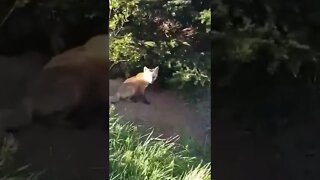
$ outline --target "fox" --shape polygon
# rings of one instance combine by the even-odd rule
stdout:
[[[156,67],[152,69],[147,68],[149,67],[144,66],[143,70],[144,71],[139,73],[134,76],[127,79],[121,84],[117,90],[117,91],[114,96],[110,96],[109,99],[109,104],[114,104],[118,102],[122,99],[130,100],[136,103],[136,102],[141,101],[145,104],[149,105],[150,101],[146,98],[145,93],[146,88],[151,84],[153,84],[156,79],[157,79],[159,70],[159,66]]]
[[[62,122],[72,115],[77,115],[80,117],[74,119],[75,127],[83,128],[87,127],[88,121],[82,118],[81,112],[85,113],[87,109],[98,107],[105,111],[106,107],[108,82],[108,49],[108,35],[103,34],[92,37],[82,45],[70,49],[51,58],[35,76],[28,83],[25,97],[21,101],[20,105],[16,108],[12,110],[7,110],[3,112],[2,119],[3,128],[10,126],[12,128],[23,125],[32,124],[34,121],[48,123],[49,127],[56,123],[66,125],[71,123]]]

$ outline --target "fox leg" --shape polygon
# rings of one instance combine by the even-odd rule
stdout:
[[[149,105],[150,103],[149,99],[148,101],[145,95],[143,94],[139,94],[141,95],[137,95],[132,98],[136,101],[135,102],[139,101],[139,100],[145,104]]]
[[[147,99],[145,95],[143,94],[139,94],[141,95],[135,95],[130,98],[131,101],[135,103],[137,103],[139,101],[143,102],[145,104],[149,105],[150,103]]]
[[[145,95],[146,94],[142,94],[141,96],[142,100],[142,102],[148,105],[150,104],[150,101],[148,100],[147,99]]]
[[[131,97],[130,100],[135,103],[137,103],[139,101],[143,102],[145,104],[149,105],[150,103],[146,98],[144,94],[140,94],[142,95],[136,95]]]
[[[137,103],[138,101],[138,97],[136,96],[132,96],[130,99],[132,102]]]

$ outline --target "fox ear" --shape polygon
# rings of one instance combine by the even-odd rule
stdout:
[[[156,73],[158,73],[159,67],[158,66],[154,68],[153,71]]]
[[[144,69],[144,72],[150,71],[149,70],[145,65],[143,71]]]

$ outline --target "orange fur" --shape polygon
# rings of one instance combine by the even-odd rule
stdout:
[[[35,114],[47,116],[51,116],[57,112],[64,112],[61,114],[68,114],[73,110],[78,108],[95,106],[97,104],[104,104],[107,98],[108,76],[107,78],[108,68],[108,35],[98,35],[88,40],[85,44],[66,51],[54,57],[43,67],[41,71],[33,76],[34,77],[28,84],[26,95],[20,101],[16,107],[0,110],[0,136],[6,128],[16,128],[25,125],[31,124],[34,119]],[[55,119],[55,121],[60,121],[60,119]]]
[[[137,75],[127,79],[127,80],[124,81],[122,89],[123,88],[127,87],[125,86],[130,86],[134,87],[135,91],[134,95],[141,95],[145,93],[145,89],[148,87],[149,83],[144,80],[143,77],[143,73],[138,73]]]
[[[156,79],[158,72],[158,67],[155,67],[157,68],[151,70],[145,67],[144,70],[144,72],[139,73],[136,75],[127,79],[121,84],[116,93],[115,96],[113,96],[109,97],[109,103],[113,103],[117,102],[121,99],[126,99],[139,96],[144,96],[145,94],[145,90],[149,85],[149,84],[153,82],[149,82],[146,79],[146,77],[148,77],[152,79],[152,81],[154,81]],[[154,74],[155,76],[155,78],[153,80],[152,77]]]
[[[55,114],[53,113],[64,111],[68,112],[82,106],[88,106],[100,103],[104,103],[107,98],[107,84],[108,80],[107,73],[107,56],[102,56],[103,53],[107,54],[107,52],[101,52],[96,55],[90,50],[93,50],[97,37],[94,37],[87,41],[90,42],[90,47],[86,44],[69,50],[52,58],[50,62],[46,64],[38,76],[29,84],[28,95],[30,99],[29,105],[32,106],[32,110],[31,114],[48,115]],[[98,39],[101,41],[107,36],[105,35],[100,35]],[[101,46],[101,42],[95,45],[97,46]],[[100,47],[96,49],[104,50],[105,49]]]

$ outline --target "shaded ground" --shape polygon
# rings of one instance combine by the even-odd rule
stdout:
[[[17,138],[19,142],[19,149],[16,157],[19,163],[20,164],[31,163],[30,171],[39,171],[46,170],[45,174],[41,175],[41,179],[52,180],[73,180],[71,179],[80,180],[104,180],[108,178],[107,173],[107,145],[108,141],[107,136],[107,132],[100,127],[96,126],[84,131],[63,129],[55,129],[49,130],[43,127],[33,126],[32,128],[18,134]]]
[[[213,161],[215,174],[214,179],[227,180],[254,180],[259,179],[264,180],[318,180],[320,176],[319,166],[320,162],[319,158],[320,144],[318,139],[319,135],[319,130],[320,124],[316,122],[297,124],[292,127],[282,131],[277,135],[272,138],[270,137],[258,138],[236,126],[232,120],[232,110],[227,108],[223,109],[215,109],[214,117],[216,120],[214,124],[214,146]]]
[[[258,145],[254,141],[254,137],[237,128],[231,121],[232,113],[227,109],[215,109],[215,119],[217,119],[214,124],[214,151],[213,155],[214,173],[214,179],[225,180],[257,180],[255,179],[264,180],[283,180],[279,174],[275,166],[279,163],[274,155],[274,149],[271,143],[267,141]]]
[[[320,126],[319,122],[310,122],[308,123],[298,124],[284,132],[277,138],[275,142],[279,150],[280,157],[282,161],[280,165],[282,171],[286,172],[286,179],[291,180],[316,180],[320,179],[320,173],[319,169],[320,165],[320,155],[319,157],[320,149],[320,143],[318,138],[320,134],[319,130]]]

